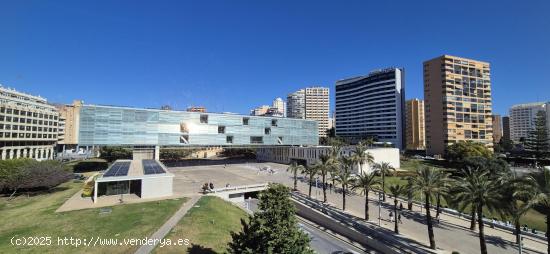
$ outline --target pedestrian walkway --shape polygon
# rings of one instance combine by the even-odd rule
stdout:
[[[458,251],[461,253],[479,253],[479,240],[477,231],[473,231],[469,230],[469,221],[442,213],[440,216],[440,223],[434,223],[434,231],[437,248],[449,253],[453,251]],[[414,240],[428,245],[427,227],[425,221],[425,214],[420,212],[420,206],[415,205],[412,212],[405,210],[402,214],[402,219],[403,223],[399,224],[400,234]],[[489,227],[485,227],[486,240],[489,253],[497,253],[501,254],[510,253],[518,253],[518,247],[514,244],[515,236],[511,233]],[[378,216],[380,211],[380,226],[393,231],[394,224],[390,222],[389,215],[390,210],[393,210],[393,199],[389,198],[379,206],[376,194],[370,193],[369,212],[371,223],[378,225]],[[350,195],[346,197],[346,212],[357,217],[364,218],[364,196]],[[525,237],[524,244],[525,248],[523,253],[545,253],[547,244],[539,239]],[[327,197],[329,205],[342,210],[342,194],[331,192],[327,190]],[[322,200],[322,189],[313,187],[312,194],[312,198]],[[299,191],[307,195],[308,191],[308,187],[307,183],[300,182],[298,186]],[[284,183],[290,186],[291,181]],[[435,216],[435,210],[431,216]]]
[[[134,253],[139,254],[146,254],[151,253],[156,246],[160,240],[162,240],[183,217],[196,203],[202,196],[191,196],[189,200],[183,204],[179,210],[154,233],[150,238],[156,244],[152,245],[143,245]]]

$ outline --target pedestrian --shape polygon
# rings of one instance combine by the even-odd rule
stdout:
[[[392,216],[394,216],[392,210],[391,212],[390,210],[389,215],[390,222],[393,222],[394,221],[394,217]]]
[[[403,205],[401,201],[400,204],[399,210],[402,211],[403,209]]]
[[[439,213],[436,217],[436,223],[439,224],[440,222],[440,220]]]
[[[210,190],[213,190],[214,188],[214,186],[212,182],[209,183]]]
[[[401,225],[402,224],[401,213],[398,213],[398,221]]]

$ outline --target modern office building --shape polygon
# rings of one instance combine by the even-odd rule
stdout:
[[[499,143],[502,138],[503,134],[502,127],[502,117],[499,115],[492,115],[492,119],[493,137],[493,142],[495,143]]]
[[[317,121],[319,125],[319,136],[322,137],[326,136],[326,131],[328,130],[329,122],[328,124],[330,106],[329,95],[329,88],[325,87],[307,87],[309,88],[301,89],[288,95],[287,98],[287,117],[291,118],[295,118],[313,120]]]
[[[406,132],[406,150],[425,150],[425,129],[424,106],[424,101],[419,99],[412,99],[406,101],[406,122],[405,126]]]
[[[489,149],[493,147],[491,86],[490,67],[489,63],[454,56],[444,55],[442,56],[423,62],[426,135],[426,147],[428,155],[444,155],[447,146],[457,142],[469,140],[485,144]]]
[[[336,136],[342,137],[354,142],[365,138],[372,137],[380,142],[391,143],[395,148],[404,149],[404,123],[405,97],[404,70],[400,68],[388,68],[374,71],[365,76],[360,76],[337,81],[336,84],[336,95],[335,124]]]
[[[537,102],[535,103],[531,103],[514,105],[509,109],[510,125],[510,136],[511,140],[517,143],[524,141],[524,139],[528,137],[529,132],[535,127],[536,116],[539,111],[547,111],[547,104],[543,102]]]
[[[187,108],[187,111],[190,112],[195,112],[206,113],[207,111],[207,109],[203,106],[191,106]],[[172,110],[171,108],[170,110]]]
[[[316,121],[299,119],[247,116],[230,114],[203,113],[179,111],[167,111],[151,109],[90,105],[83,105],[80,110],[79,141],[79,146],[108,146],[112,145],[137,146],[204,146],[301,146],[318,144],[318,129]]]
[[[16,90],[0,86],[0,159],[31,158],[39,160],[46,159],[53,159],[55,145],[58,139],[58,132],[59,114],[54,106],[47,103],[47,100],[39,96],[35,96],[16,91]]]
[[[502,117],[502,130],[503,134],[502,139],[507,140],[505,141],[509,141],[511,140],[510,125],[510,120],[509,116],[506,116]]]
[[[288,95],[287,98],[287,117],[290,118],[305,119],[305,89],[301,89],[297,91]]]

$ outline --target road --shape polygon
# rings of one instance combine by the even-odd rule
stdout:
[[[316,225],[303,219],[299,218],[299,226],[302,230],[308,234],[311,239],[310,247],[315,251],[320,254],[332,254],[347,253],[351,254],[368,253],[377,253],[373,251],[364,252],[366,251],[357,247],[338,238],[333,235],[322,230]]]

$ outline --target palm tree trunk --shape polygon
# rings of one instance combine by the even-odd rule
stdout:
[[[436,217],[437,217],[441,214],[440,213],[441,200],[439,192],[437,195],[436,213]]]
[[[386,201],[385,188],[385,173],[383,172],[381,172],[382,176],[382,192],[383,196],[382,200],[385,202]]]
[[[521,230],[519,219],[515,220],[514,219],[516,239],[516,244],[520,244]]]
[[[346,194],[345,196],[346,190],[346,186],[344,185],[342,185],[342,195],[343,201],[342,199],[343,205],[343,209],[345,212],[346,206]]]
[[[294,190],[297,190],[297,170],[294,170]]]
[[[366,193],[365,198],[365,220],[368,221],[369,219],[369,208],[368,191],[368,187],[365,192]]]
[[[475,230],[476,226],[476,221],[475,223],[476,217],[476,213],[475,208],[476,207],[472,206],[471,216],[470,225],[470,230]]]
[[[323,202],[325,203],[327,202],[326,187],[326,174],[322,174],[323,191]]]
[[[479,228],[479,233],[480,249],[480,253],[483,254],[487,254],[487,249],[484,232],[484,225],[483,218],[482,205],[480,204],[477,209],[478,210],[477,212]]]
[[[313,183],[312,178],[314,176],[310,175],[309,178],[309,191],[308,195],[310,199],[311,198],[312,186]]]
[[[436,247],[433,229],[432,219],[430,209],[430,196],[426,194],[426,199],[425,203],[426,213],[427,224],[429,240],[431,249],[436,249]]]
[[[412,211],[413,209],[413,193],[414,192],[410,191],[408,193],[408,210]]]
[[[398,218],[397,209],[398,201],[396,196],[394,199],[394,213],[395,217],[394,224],[394,232],[397,234],[399,234],[398,223]]]

